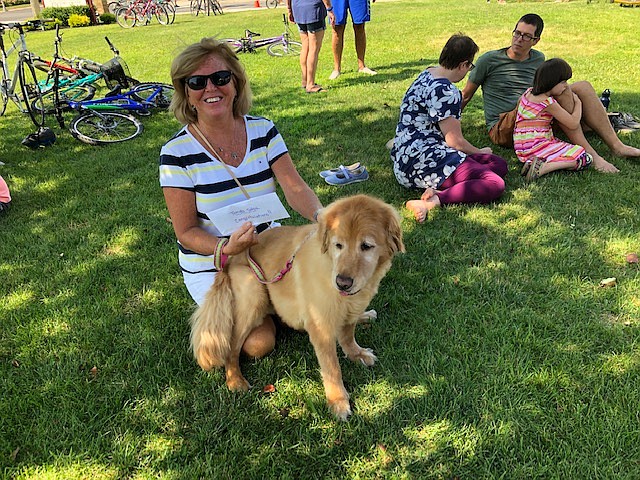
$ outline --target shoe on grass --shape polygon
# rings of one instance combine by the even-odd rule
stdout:
[[[323,178],[342,172],[343,169],[346,169],[350,171],[356,171],[361,166],[360,162],[357,162],[347,166],[340,165],[339,167],[331,169],[326,170],[319,172],[319,175]]]
[[[328,184],[338,186],[365,181],[370,177],[367,170],[365,166],[361,166],[356,169],[352,171],[344,168],[339,172],[325,177],[325,182]]]

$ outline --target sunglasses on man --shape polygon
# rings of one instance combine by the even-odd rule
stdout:
[[[208,75],[193,75],[184,79],[184,83],[192,90],[203,90],[206,86],[209,79],[213,85],[219,87],[226,85],[230,82],[233,76],[233,72],[226,70],[221,70]]]

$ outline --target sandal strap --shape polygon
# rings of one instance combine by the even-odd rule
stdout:
[[[575,167],[574,171],[576,171],[576,172],[584,170],[588,168],[592,164],[593,158],[589,153],[585,152],[577,159],[576,169]]]

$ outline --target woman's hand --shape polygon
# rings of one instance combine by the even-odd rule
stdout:
[[[483,147],[482,149],[481,147],[477,153],[482,154],[491,154],[493,153],[491,147]]]
[[[252,223],[250,222],[245,222],[240,228],[231,234],[229,241],[224,247],[222,253],[229,255],[236,255],[242,252],[248,248],[258,243],[258,236]]]

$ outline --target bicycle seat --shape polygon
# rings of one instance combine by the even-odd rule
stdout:
[[[253,32],[247,29],[246,31],[245,29],[245,36],[248,37],[255,37],[260,36],[260,33]]]

